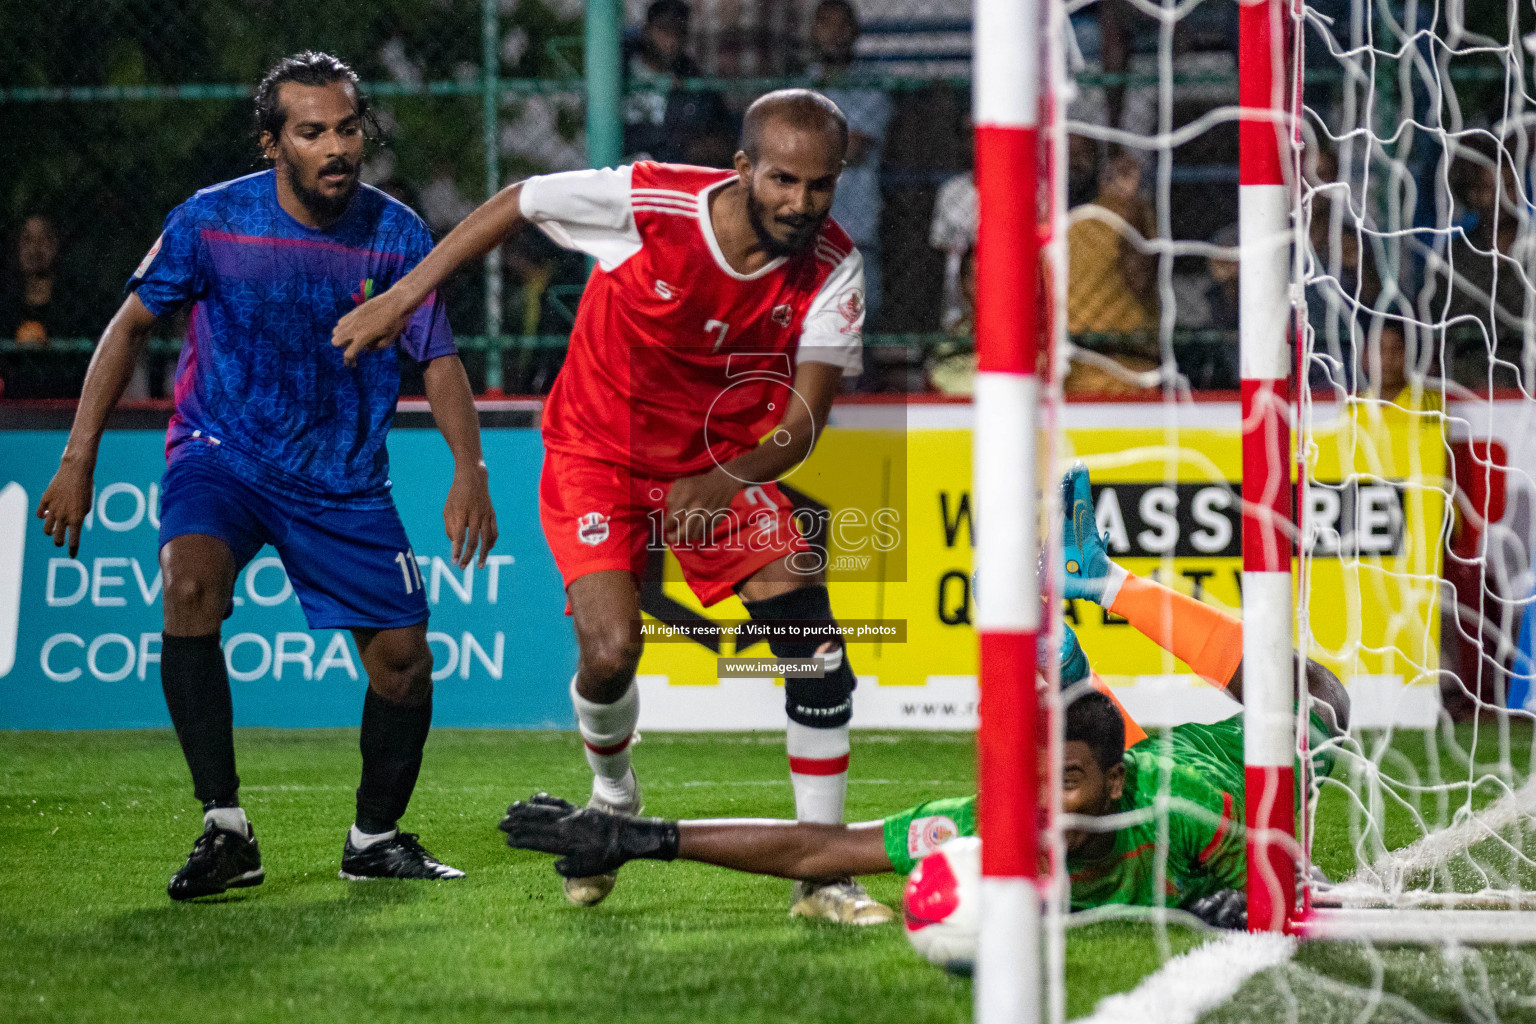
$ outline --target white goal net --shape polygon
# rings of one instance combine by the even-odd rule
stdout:
[[[1391,700],[1364,711],[1340,746],[1341,762],[1311,810],[1311,858],[1337,882],[1314,893],[1319,902],[1378,907],[1526,907],[1536,874],[1529,836],[1536,796],[1528,775],[1531,754],[1529,660],[1521,651],[1521,623],[1531,596],[1533,385],[1536,351],[1533,312],[1529,84],[1530,50],[1515,6],[1354,2],[1306,5],[1296,13],[1304,29],[1300,261],[1306,313],[1301,354],[1313,387],[1301,389],[1306,483],[1325,499],[1307,504],[1301,579],[1315,590],[1337,560],[1355,604],[1391,609],[1386,631],[1374,636],[1353,616],[1346,625],[1302,618],[1314,651],[1371,688],[1406,683]],[[1376,487],[1405,535],[1390,551],[1370,552],[1364,487]],[[1410,686],[1439,699],[1434,722],[1420,722]],[[1448,941],[1458,926],[1442,916],[1421,921]],[[1334,511],[1353,493],[1353,520]]]
[[[1332,736],[1310,727],[1306,705],[1296,709],[1298,895],[1291,926],[1307,947],[1338,938],[1332,973],[1314,956],[1268,974],[1276,1003],[1304,1007],[1321,992],[1338,1005],[1309,1019],[1401,1019],[1415,999],[1393,991],[1393,949],[1404,942],[1439,950],[1440,962],[1427,968],[1475,1020],[1517,1019],[1531,1013],[1536,941],[1536,783],[1530,774],[1536,701],[1530,640],[1536,522],[1536,243],[1533,227],[1536,5],[1396,0],[1282,2],[1277,131],[1290,202],[1289,361],[1295,522],[1294,645],[1340,678],[1351,699],[1349,728]],[[1243,432],[1238,345],[1245,265],[1273,251],[1238,232],[1238,123],[1247,113],[1238,101],[1239,5],[1215,0],[1076,0],[1059,11],[1057,194],[1066,193],[1055,237],[1059,451],[1089,465],[1098,523],[1114,560],[1237,615],[1242,607]],[[1079,600],[1067,614],[1097,672],[1156,740],[1184,721],[1217,721],[1239,707],[1160,649]],[[1069,928],[1115,916],[1148,917],[1159,928],[1190,920],[1163,898],[1149,909],[1118,907],[1058,918]],[[1168,792],[1143,814],[1167,835],[1180,801]]]

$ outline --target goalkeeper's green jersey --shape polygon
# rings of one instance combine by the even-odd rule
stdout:
[[[1219,890],[1245,886],[1243,727],[1241,714],[1214,724],[1185,724],[1170,729],[1166,739],[1154,735],[1124,752],[1125,784],[1120,802],[1112,813],[1130,815],[1132,820],[1116,832],[1113,850],[1091,862],[1068,857],[1072,910],[1115,904],[1155,906],[1158,824],[1153,809],[1160,789],[1169,795],[1168,850],[1164,873],[1164,905],[1183,906]],[[930,801],[884,819],[884,846],[895,870],[906,874],[925,856],[951,837],[976,834],[975,796]],[[1322,723],[1314,713],[1311,730],[1316,748]],[[1318,758],[1317,773],[1327,774],[1332,762]]]

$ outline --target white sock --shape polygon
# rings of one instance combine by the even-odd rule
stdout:
[[[813,728],[790,720],[787,727],[786,743],[797,816],[798,821],[831,824],[841,824],[843,820],[850,750],[849,725],[830,728]]]
[[[1106,574],[1106,581],[1104,590],[1098,602],[1106,610],[1112,607],[1124,583],[1129,576],[1129,572],[1117,563],[1111,561],[1109,570]]]
[[[205,823],[212,822],[219,828],[246,836],[250,835],[248,819],[243,807],[218,807],[205,811],[204,818]]]
[[[586,757],[594,773],[594,794],[607,803],[622,806],[634,803],[637,785],[632,769],[630,748],[634,739],[639,710],[638,691],[632,680],[622,696],[610,704],[595,703],[578,694],[574,677],[570,691],[585,749]]]
[[[352,847],[359,850],[365,849],[379,842],[385,841],[394,837],[398,834],[398,829],[394,829],[381,833],[367,833],[360,830],[355,823],[350,827],[348,840]]]

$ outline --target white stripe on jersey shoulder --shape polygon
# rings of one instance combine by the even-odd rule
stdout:
[[[636,203],[633,207],[634,212],[653,212],[688,217],[694,217],[697,211],[692,208],[685,208],[673,206],[664,206]]]
[[[643,196],[657,198],[671,198],[692,203],[698,200],[694,194],[676,190],[645,188],[633,188],[631,193],[637,196]]]
[[[839,245],[833,242],[825,236],[821,236],[818,240],[817,245],[818,249],[825,249],[828,253],[841,259],[846,258],[851,251],[851,248],[845,249]]]
[[[643,204],[675,206],[681,209],[695,210],[698,204],[694,201],[684,201],[669,197],[645,195],[634,195],[631,202],[637,205]]]
[[[667,194],[644,193],[637,191],[632,194],[631,201],[636,208],[644,206],[665,206],[692,213],[696,211],[698,207],[697,201],[692,197],[682,198]]]
[[[633,188],[631,192],[631,203],[636,212],[672,213],[686,215],[696,215],[698,208],[697,196],[675,190],[646,188]]]
[[[818,245],[816,249],[816,257],[835,267],[844,262],[851,253],[842,252],[831,246],[822,246]]]

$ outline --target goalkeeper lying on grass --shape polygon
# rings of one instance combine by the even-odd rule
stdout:
[[[1061,653],[1062,684],[1069,688],[1064,727],[1062,808],[1068,814],[1091,817],[1128,813],[1134,822],[1116,830],[1066,829],[1065,838],[1073,910],[1109,905],[1155,905],[1154,874],[1158,825],[1151,810],[1164,772],[1173,798],[1166,869],[1166,905],[1189,908],[1216,924],[1240,926],[1245,881],[1243,732],[1241,714],[1211,725],[1189,724],[1173,727],[1167,742],[1147,737],[1092,674],[1074,634],[1066,625]],[[754,873],[809,880],[910,871],[918,860],[954,836],[976,834],[975,797],[937,799],[875,821],[842,826],[760,819],[670,821],[611,814],[541,794],[512,805],[500,825],[510,846],[561,855],[555,870],[567,877],[606,873],[633,859],[692,860]],[[1086,470],[1078,465],[1064,478],[1066,597],[1089,599],[1111,610],[1240,702],[1242,633],[1239,620],[1157,583],[1134,576],[1109,560],[1095,527]],[[1312,751],[1347,727],[1348,698],[1338,679],[1322,665],[1307,662]],[[1327,775],[1332,760],[1325,746],[1315,757],[1315,771]]]

